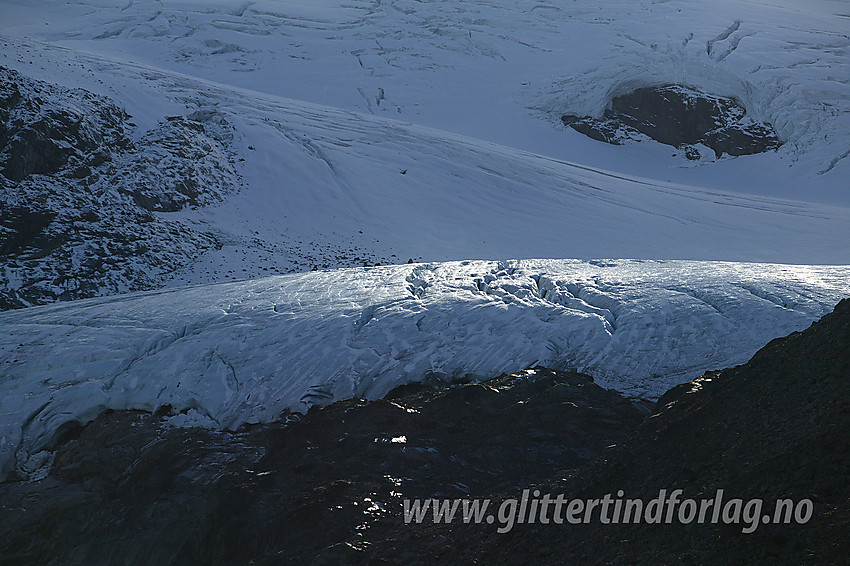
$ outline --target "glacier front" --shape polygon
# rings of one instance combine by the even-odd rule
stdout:
[[[577,370],[592,375],[598,383],[630,395],[651,398],[705,371],[742,363],[769,340],[806,327],[850,293],[850,267],[683,261],[603,260],[516,260],[508,261],[469,261],[323,271],[79,301],[0,313],[0,478],[18,471],[25,475],[49,461],[49,448],[68,426],[88,423],[106,410],[173,408],[172,424],[234,429],[244,424],[274,421],[287,409],[297,411],[351,396],[378,398],[400,384],[428,380],[451,381],[486,378],[535,366]]]

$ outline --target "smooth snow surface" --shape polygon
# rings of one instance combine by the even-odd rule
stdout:
[[[143,2],[101,0],[83,4],[52,0],[25,2],[1,1],[3,50],[0,62],[38,79],[94,90],[125,105],[142,132],[170,115],[214,108],[237,128],[243,190],[220,205],[168,216],[216,235],[223,246],[174,271],[161,285],[174,286],[248,278],[283,272],[374,264],[510,257],[692,259],[819,264],[850,264],[850,137],[850,22],[822,6],[724,1],[609,2],[469,1],[420,2],[415,0],[290,2],[193,1]],[[755,118],[773,122],[786,142],[777,152],[693,163],[654,141],[613,147],[563,127],[558,118],[562,112],[599,114],[612,96],[630,87],[678,80],[716,94],[739,96]]]
[[[166,404],[186,414],[174,417],[174,424],[234,428],[242,424],[272,421],[286,409],[300,410],[349,396],[379,397],[401,384],[429,379],[486,378],[539,365],[555,368],[573,368],[593,375],[600,384],[633,395],[656,397],[670,387],[710,370],[744,362],[770,339],[804,328],[850,292],[850,268],[698,262],[537,260],[498,262],[473,261],[317,272],[29,308],[0,314],[0,363],[4,377],[0,384],[0,469],[7,475],[17,465],[26,470],[65,422],[87,422],[108,409],[155,409]]]

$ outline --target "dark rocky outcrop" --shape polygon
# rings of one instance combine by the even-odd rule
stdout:
[[[780,147],[781,141],[771,125],[748,118],[744,106],[734,98],[715,96],[677,85],[667,85],[656,87],[644,87],[613,98],[601,119],[568,115],[562,116],[562,123],[594,139],[618,145],[630,140],[640,140],[641,134],[661,143],[683,149],[687,157],[699,159],[699,153],[694,146],[701,144],[712,149],[718,159],[724,154],[737,156],[764,152]]]
[[[23,207],[0,208],[0,256],[12,254],[34,244],[34,240],[48,227],[55,217],[55,213],[48,210],[34,210]]]
[[[17,72],[0,67],[0,173],[10,180],[18,182],[33,174],[55,174],[71,163],[75,169],[83,165],[96,149],[103,147],[122,148],[131,144],[125,133],[125,123],[128,117],[124,111],[104,98],[82,90],[64,91],[62,102],[57,104],[55,89],[46,84],[27,80]]]
[[[233,129],[216,112],[202,111],[170,118],[149,131],[137,136],[127,114],[109,99],[83,90],[65,88],[29,78],[0,66],[0,310],[156,287],[158,280],[206,250],[221,246],[213,235],[152,213],[173,211],[219,202],[226,194],[238,188],[239,180],[234,168],[235,155],[229,147]]]
[[[140,144],[147,149],[142,152],[132,152],[121,160],[108,181],[121,192],[130,196],[136,205],[151,212],[175,212],[188,207],[203,206],[219,202],[232,188],[236,180],[231,157],[224,146],[232,136],[224,119],[216,113],[200,111],[186,116],[171,116],[165,122],[144,135]]]
[[[564,493],[570,498],[597,498],[623,490],[627,496],[651,501],[661,489],[684,489],[684,498],[713,499],[717,489],[725,489],[725,498],[762,498],[769,514],[776,498],[812,499],[815,513],[806,524],[760,524],[754,533],[744,534],[740,524],[654,524],[518,525],[508,535],[496,533],[494,527],[464,525],[399,527],[395,540],[391,537],[371,547],[368,560],[377,565],[409,545],[428,553],[428,563],[537,564],[661,565],[820,564],[850,564],[850,540],[847,536],[850,519],[850,381],[850,299],[845,299],[829,314],[806,330],[770,342],[745,365],[713,373],[673,389],[660,399],[655,415],[645,420],[633,436],[605,452],[591,464],[536,486],[544,493]]]
[[[401,522],[400,497],[465,497],[517,489],[580,466],[633,431],[652,408],[648,403],[624,399],[582,375],[538,370],[479,383],[448,387],[413,385],[395,390],[387,399],[375,401],[349,400],[311,411],[302,417],[289,415],[280,423],[228,433],[172,428],[159,415],[125,412],[106,414],[84,428],[67,427],[48,477],[37,482],[14,481],[0,484],[0,539],[4,540],[0,561],[5,564],[224,564],[275,564],[342,563],[362,555],[356,551],[390,535]]]

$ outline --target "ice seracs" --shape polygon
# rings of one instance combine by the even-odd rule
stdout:
[[[234,429],[243,424],[273,421],[283,412],[355,396],[378,398],[400,384],[418,381],[487,378],[536,366],[574,369],[590,374],[603,386],[650,398],[705,371],[742,363],[769,340],[805,327],[850,293],[850,268],[709,262],[530,260],[501,262],[471,261],[325,271],[74,302],[1,313],[0,349],[0,465],[4,474],[34,468],[66,423],[86,423],[107,409],[150,410],[170,406],[176,414],[173,424]]]

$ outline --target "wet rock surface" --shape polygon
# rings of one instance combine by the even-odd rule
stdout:
[[[475,384],[455,386],[407,386],[378,401],[348,400],[301,415],[285,415],[279,423],[228,433],[172,428],[166,407],[157,415],[132,412],[109,413],[84,428],[68,427],[58,441],[50,473],[39,481],[11,481],[0,485],[0,562],[7,564],[306,564],[313,563],[342,564],[365,557],[363,550],[388,537],[394,539],[401,525],[402,497],[472,497],[519,489],[579,467],[633,431],[652,408],[647,402],[625,399],[578,374],[536,370]]]
[[[539,564],[695,564],[847,564],[850,547],[847,531],[850,520],[850,409],[850,299],[845,299],[828,315],[805,331],[772,341],[744,365],[711,374],[674,388],[659,400],[656,413],[642,423],[636,433],[583,468],[539,484],[542,493],[564,493],[569,498],[599,498],[622,489],[626,497],[652,500],[661,489],[684,489],[683,498],[714,499],[717,489],[725,490],[724,498],[764,499],[763,511],[772,515],[776,498],[811,499],[815,507],[811,520],[804,524],[760,524],[753,533],[742,533],[742,524],[656,524],[520,525],[507,534],[496,534],[494,526],[452,525],[418,525],[399,530],[396,542],[389,537],[369,550],[370,563],[391,562],[400,549],[413,547],[429,555],[424,563]],[[516,492],[503,497],[519,497]]]
[[[748,117],[744,106],[734,98],[716,96],[678,85],[666,85],[657,87],[644,87],[613,98],[601,119],[568,115],[561,118],[564,124],[594,139],[617,145],[647,138],[682,149],[688,159],[700,159],[698,145],[712,149],[717,159],[724,154],[736,156],[766,152],[780,147],[782,142],[771,125]]]
[[[234,134],[231,126],[217,113],[202,111],[170,118],[149,132],[137,133],[127,114],[109,99],[83,90],[70,90],[29,78],[0,66],[0,310],[156,287],[159,279],[204,252],[221,246],[214,236],[156,214],[215,203],[239,188],[240,181],[234,168],[235,154],[229,147]]]

